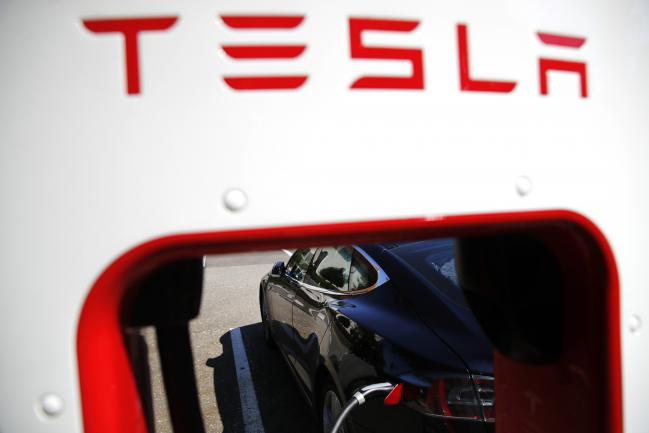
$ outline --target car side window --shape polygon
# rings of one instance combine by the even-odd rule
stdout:
[[[328,290],[339,291],[347,291],[349,286],[349,279],[353,250],[350,246],[340,246],[323,248],[318,251],[307,273],[305,283]]]
[[[315,251],[315,249],[298,249],[292,256],[289,261],[287,265],[287,274],[298,281],[302,281],[308,268],[310,264]]]
[[[349,281],[349,291],[361,290],[370,287],[375,284],[378,278],[378,274],[375,268],[367,260],[362,254],[355,250],[354,249],[351,265]]]

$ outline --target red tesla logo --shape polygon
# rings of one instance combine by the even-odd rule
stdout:
[[[467,25],[463,24],[457,24],[458,53],[460,77],[460,87],[462,91],[478,91],[485,92],[508,93],[514,90],[517,83],[514,81],[490,81],[471,78],[469,66],[469,52],[467,38]]]
[[[586,64],[582,62],[559,60],[553,59],[539,58],[540,93],[543,95],[548,95],[548,79],[547,75],[550,70],[570,72],[578,73],[580,79],[581,98],[586,98],[588,93],[587,87],[586,68]],[[564,36],[553,34],[538,32],[537,35],[543,44],[569,48],[578,49],[585,43],[586,38]]]
[[[239,60],[264,59],[293,59],[298,57],[306,50],[306,45],[222,45],[224,52],[231,58]],[[240,90],[297,89],[307,81],[307,75],[286,75],[284,76],[247,76],[243,77],[235,76],[222,77],[226,84],[233,89]],[[262,30],[293,29],[299,26],[304,20],[304,16],[221,16],[223,23],[230,28],[238,30]]]
[[[158,17],[156,18],[132,18],[110,19],[83,20],[83,25],[89,30],[94,33],[121,33],[124,40],[125,63],[127,90],[127,94],[140,94],[139,52],[138,33],[148,31],[163,31],[169,29],[177,21],[177,17]]]
[[[364,45],[361,40],[363,31],[370,31],[411,32],[419,25],[419,21],[412,21],[377,19],[369,19],[349,18],[350,51],[352,59],[404,60],[410,62],[412,67],[412,74],[408,77],[366,76],[356,80],[351,84],[351,89],[424,89],[423,66],[423,54],[421,49],[369,47]]]
[[[351,17],[348,21],[350,55],[352,60],[378,60],[406,62],[410,64],[411,72],[409,76],[363,76],[353,81],[349,87],[355,90],[390,89],[421,90],[425,88],[424,79],[423,50],[419,48],[404,48],[372,46],[365,45],[362,40],[363,33],[369,31],[410,33],[421,23],[417,20],[373,19]],[[84,26],[93,33],[118,33],[123,36],[127,95],[141,94],[138,38],[141,33],[153,31],[167,31],[177,22],[177,16],[148,18],[90,19],[82,20]],[[457,24],[457,56],[460,88],[461,92],[478,92],[509,93],[515,90],[517,82],[512,80],[489,80],[477,78],[470,68],[468,24]],[[307,44],[282,44],[278,45],[256,44],[233,45],[225,44],[220,47],[228,57],[244,65],[246,60],[288,61],[299,58],[307,49]],[[250,75],[222,76],[223,80],[228,87],[236,91],[295,90],[305,85],[309,75]],[[268,30],[292,30],[302,25],[305,19],[305,15],[221,15],[220,19],[225,26],[235,31]],[[580,81],[580,96],[585,99],[588,95],[586,62],[540,57],[539,62],[539,94],[549,95],[548,72],[554,71],[578,74]],[[580,49],[587,38],[538,32],[537,35],[542,44],[566,49]]]

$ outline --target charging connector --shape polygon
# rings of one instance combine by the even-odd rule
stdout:
[[[398,386],[388,382],[380,383],[368,385],[355,392],[350,400],[344,406],[335,424],[330,433],[337,433],[344,421],[354,408],[363,405],[366,401],[367,397],[374,394],[388,394],[394,390]]]

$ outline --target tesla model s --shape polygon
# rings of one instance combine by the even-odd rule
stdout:
[[[445,239],[390,244],[358,245],[297,249],[286,263],[278,261],[260,283],[260,306],[266,342],[280,351],[309,403],[324,433],[329,433],[344,405],[356,390],[369,384],[386,381],[403,384],[401,404],[388,407],[378,398],[354,411],[344,425],[345,432],[413,432],[486,433],[495,431],[495,403],[493,369],[493,348],[468,306],[456,278],[453,240]]]

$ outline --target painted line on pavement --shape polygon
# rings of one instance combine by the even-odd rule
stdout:
[[[239,328],[233,328],[230,333],[237,379],[239,388],[241,408],[245,433],[265,433],[259,409],[258,403],[247,357],[240,330]]]

